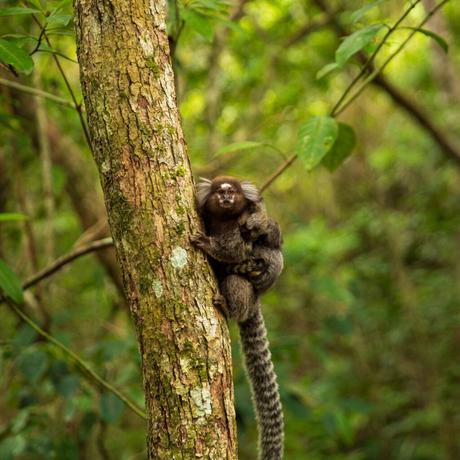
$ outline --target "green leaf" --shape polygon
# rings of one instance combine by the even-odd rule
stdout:
[[[307,170],[311,170],[320,163],[323,158],[332,147],[336,139],[338,132],[338,126],[336,120],[329,116],[318,116],[310,119],[300,128],[298,138],[296,150],[300,158],[306,166]]]
[[[19,72],[27,75],[31,73],[34,67],[34,63],[32,59],[26,51],[12,43],[4,39],[0,39],[0,62],[12,66]]]
[[[182,19],[195,31],[205,38],[207,41],[211,42],[213,37],[213,27],[211,23],[208,18],[201,14],[196,12],[189,9],[183,9],[181,12]]]
[[[23,453],[26,447],[26,439],[21,435],[19,434],[13,437],[9,437],[1,441],[0,446],[0,458],[3,460],[13,460]]]
[[[72,18],[72,16],[71,15],[67,15],[55,14],[56,15],[51,15],[46,18],[46,22],[49,26],[56,27],[66,27],[70,22]]]
[[[112,393],[107,392],[102,395],[99,406],[100,414],[101,418],[107,423],[115,423],[120,417],[123,411],[124,405],[122,401],[118,397]]]
[[[343,66],[354,54],[363,49],[366,45],[370,43],[376,35],[384,26],[383,24],[375,24],[361,29],[347,37],[344,40],[337,49],[335,54],[336,62],[339,66]]]
[[[8,7],[4,8],[0,8],[0,16],[1,16],[21,15],[26,14],[33,14],[40,13],[40,10],[28,8],[18,7]]]
[[[41,0],[28,0],[28,4],[29,3],[36,7],[39,11],[43,12],[43,7],[40,1]]]
[[[350,23],[353,24],[357,22],[369,11],[381,3],[386,0],[376,0],[367,4],[353,13],[350,17]]]
[[[27,220],[28,218],[28,216],[20,213],[0,213],[0,222],[9,221],[20,221]]]
[[[437,34],[429,30],[423,28],[407,27],[403,27],[408,29],[415,30],[434,40],[444,51],[446,53],[448,53],[448,50],[449,46],[445,39],[440,36]]]
[[[25,377],[30,384],[34,384],[38,382],[44,374],[48,367],[48,356],[45,352],[41,351],[32,351],[21,354],[18,359],[18,367]]]
[[[15,302],[19,304],[23,303],[23,292],[20,280],[12,270],[0,259],[0,289],[9,297]]]
[[[16,347],[22,348],[33,343],[37,336],[37,332],[33,329],[27,324],[22,324],[17,330],[12,342]]]
[[[80,384],[80,378],[74,375],[66,375],[61,379],[57,382],[56,387],[57,392],[63,397],[67,398],[73,395],[78,389]]]
[[[244,142],[239,142],[226,145],[221,148],[217,151],[216,155],[222,155],[230,152],[237,151],[246,150],[258,147],[264,146],[265,144],[260,142],[252,141],[242,141]]]
[[[318,80],[331,73],[336,70],[341,68],[335,61],[334,63],[330,63],[326,65],[319,70],[316,75],[316,79]]]
[[[338,168],[351,153],[356,143],[356,136],[352,127],[343,123],[338,123],[338,134],[333,146],[323,159],[321,164],[324,166],[331,172]]]

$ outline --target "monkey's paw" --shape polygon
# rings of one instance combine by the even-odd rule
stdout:
[[[204,232],[198,231],[190,236],[190,240],[191,244],[197,247],[202,248],[208,243],[209,239],[210,238],[203,233]]]

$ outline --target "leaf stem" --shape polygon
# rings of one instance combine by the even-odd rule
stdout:
[[[389,56],[379,68],[375,69],[363,83],[349,99],[341,105],[340,109],[334,111],[334,116],[337,116],[345,110],[351,103],[357,99],[367,86],[378,74],[382,73],[385,68],[391,61],[394,58],[403,50],[406,45],[411,39],[418,31],[436,12],[450,0],[443,0],[430,11],[429,11],[425,17],[412,31],[396,50],[396,51]]]
[[[397,20],[393,26],[389,28],[377,47],[362,67],[360,71],[351,82],[345,90],[330,112],[330,115],[334,117],[339,113],[338,109],[353,88],[357,83],[364,75],[370,67],[376,56],[379,52],[389,37],[398,27],[401,23],[408,15],[412,10],[421,0],[417,0],[410,5],[408,9],[404,12],[402,16]]]

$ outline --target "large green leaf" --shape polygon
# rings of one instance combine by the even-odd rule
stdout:
[[[338,134],[333,146],[323,159],[322,164],[330,171],[334,171],[351,153],[356,143],[356,136],[352,127],[346,124],[338,123]]]
[[[19,304],[23,302],[23,292],[20,280],[12,270],[0,259],[0,289],[9,297],[15,302]]]
[[[344,39],[336,51],[335,56],[336,61],[339,66],[343,66],[354,54],[361,50],[373,40],[376,35],[384,26],[383,24],[375,24],[359,30]]]
[[[320,163],[323,158],[332,147],[336,139],[338,132],[338,128],[337,123],[334,118],[327,116],[319,116],[309,119],[300,127],[296,150],[299,157],[304,163],[308,170],[312,169]]]
[[[33,14],[40,13],[40,10],[22,7],[6,7],[4,8],[0,8],[0,16],[20,15],[27,14]]]
[[[13,66],[18,72],[28,75],[32,72],[34,66],[34,62],[27,52],[13,43],[3,39],[0,39],[0,62],[4,62],[2,63]]]
[[[208,17],[205,16],[190,9],[182,9],[181,14],[182,18],[185,22],[188,25],[208,41],[211,42],[213,37],[213,27]]]

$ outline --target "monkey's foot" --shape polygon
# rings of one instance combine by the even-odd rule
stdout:
[[[223,315],[228,320],[229,316],[228,308],[226,300],[224,296],[220,294],[215,294],[213,297],[213,305],[220,310]]]

